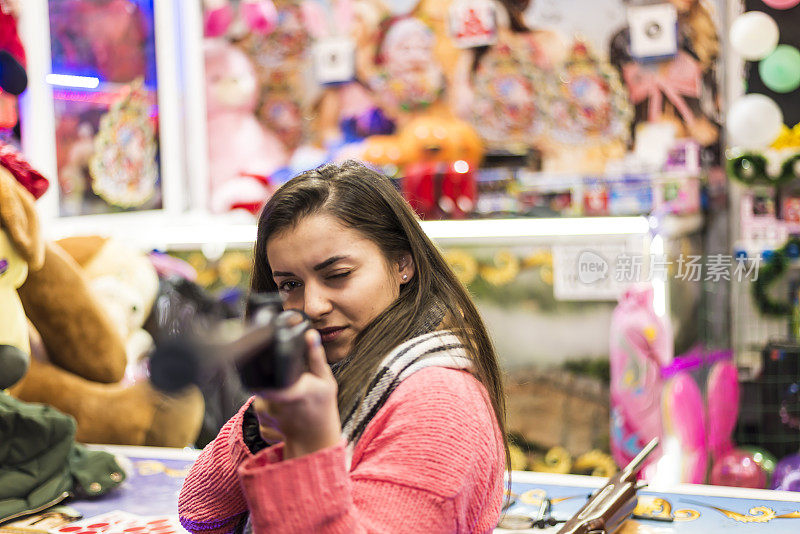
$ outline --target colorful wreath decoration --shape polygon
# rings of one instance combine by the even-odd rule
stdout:
[[[753,283],[753,296],[760,311],[766,315],[775,316],[787,316],[792,314],[792,303],[787,301],[777,301],[768,294],[769,287],[781,277],[787,270],[790,259],[800,256],[800,238],[792,237],[782,247],[773,251],[759,269],[757,278]]]

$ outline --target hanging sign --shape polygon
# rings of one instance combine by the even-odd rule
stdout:
[[[486,46],[494,44],[497,39],[497,22],[494,4],[487,0],[461,0],[453,3],[450,8],[450,28],[451,36],[457,47],[466,48]]]

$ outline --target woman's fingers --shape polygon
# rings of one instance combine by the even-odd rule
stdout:
[[[253,406],[259,425],[259,431],[263,439],[270,444],[279,442],[285,439],[282,433],[278,430],[279,422],[275,417],[272,412],[273,407],[266,400],[259,396],[256,396],[253,402]]]
[[[308,353],[308,362],[309,372],[321,378],[325,378],[332,377],[332,372],[327,362],[325,351],[322,345],[320,335],[317,330],[311,329],[305,333]]]

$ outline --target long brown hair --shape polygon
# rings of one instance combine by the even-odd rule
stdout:
[[[505,430],[505,399],[497,357],[485,326],[469,295],[428,236],[423,231],[414,212],[387,178],[357,162],[349,161],[341,165],[328,164],[302,174],[287,182],[271,197],[260,215],[254,253],[254,266],[250,292],[277,292],[266,251],[269,238],[277,232],[292,227],[308,215],[323,213],[332,215],[347,227],[355,229],[379,246],[385,256],[392,260],[410,252],[415,265],[415,276],[401,287],[399,297],[356,337],[351,353],[347,357],[348,363],[337,372],[339,410],[342,420],[361,400],[371,379],[383,358],[396,346],[420,332],[429,316],[426,311],[438,306],[444,308],[447,324],[459,337],[474,361],[473,375],[486,387],[503,439],[508,459],[508,446]]]

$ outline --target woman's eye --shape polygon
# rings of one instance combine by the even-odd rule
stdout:
[[[278,286],[278,289],[283,292],[288,292],[300,286],[299,282],[291,280],[281,282]]]
[[[352,271],[348,270],[349,271],[336,272],[331,274],[326,278],[331,279],[338,279],[346,277],[352,273]]]

